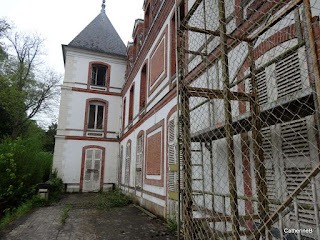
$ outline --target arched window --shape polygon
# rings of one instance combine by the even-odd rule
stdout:
[[[143,67],[141,73],[140,90],[140,106],[139,111],[141,111],[146,105],[146,97],[147,81],[147,62]]]
[[[140,131],[137,138],[137,143],[136,162],[136,167],[135,184],[136,190],[140,190],[141,192],[142,186],[142,170],[144,155],[144,132],[142,131]]]
[[[106,90],[109,88],[110,78],[110,70],[111,66],[105,63],[101,62],[91,62],[89,65],[89,71],[88,88],[92,89],[101,90]]]
[[[106,137],[107,127],[108,101],[101,99],[87,99],[86,108],[85,118],[84,135],[92,137]]]
[[[122,174],[123,168],[122,170],[123,162],[123,147],[121,144],[120,153],[120,157],[119,172],[119,178],[118,182],[119,180],[119,185],[123,184],[122,183]]]
[[[123,107],[122,122],[122,131],[124,131],[125,126],[126,112],[126,99],[125,97],[123,103]]]
[[[130,173],[131,157],[131,141],[130,139],[127,143],[126,148],[126,156],[125,173],[125,185],[128,186],[130,185]]]
[[[133,120],[134,106],[134,84],[133,84],[130,90],[130,97],[129,101],[130,99],[129,106],[129,123]]]

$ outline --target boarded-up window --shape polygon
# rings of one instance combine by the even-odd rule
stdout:
[[[122,174],[123,168],[122,170],[123,162],[123,146],[121,146],[120,155],[120,159],[119,174],[119,184],[122,184]]]
[[[136,167],[136,179],[135,184],[136,182],[136,187],[137,189],[141,189],[142,185],[142,170],[143,152],[143,136],[142,134],[138,137],[137,142],[137,150]]]
[[[168,150],[168,162],[169,166],[168,179],[168,194],[170,199],[178,200],[178,166],[176,150],[177,141],[176,134],[176,114],[173,114],[170,118],[168,122],[168,146],[167,144]]]
[[[125,174],[125,183],[128,187],[129,186],[130,180],[130,172],[131,156],[131,142],[129,142],[128,144],[127,142],[126,153],[126,157]]]
[[[161,166],[162,150],[162,146],[161,142],[162,142],[161,136],[162,138],[162,134],[161,132],[157,132],[157,133],[147,137],[147,155],[146,159],[147,163],[147,175],[160,175],[161,171]]]

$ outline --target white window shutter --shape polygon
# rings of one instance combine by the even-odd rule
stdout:
[[[302,87],[301,77],[298,52],[296,51],[294,52],[283,59],[276,64],[276,77],[278,96],[279,98],[297,91],[301,89]]]

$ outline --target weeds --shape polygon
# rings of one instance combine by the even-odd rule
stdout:
[[[34,208],[39,207],[41,207],[45,205],[45,200],[41,198],[38,196],[34,196],[32,199],[27,201],[19,206],[19,207],[11,209],[6,209],[4,212],[4,217],[1,219],[0,224],[0,229],[4,227],[11,222],[19,218]]]
[[[175,214],[168,214],[166,217],[166,224],[170,230],[175,231],[177,230],[177,223]]]
[[[69,214],[68,214],[72,207],[71,205],[68,205],[64,207],[63,210],[62,214],[61,215],[61,224],[65,224],[66,220],[69,216]]]
[[[99,193],[96,205],[97,208],[101,210],[105,210],[116,207],[122,207],[126,206],[132,202],[131,198],[125,195],[118,189],[115,190],[107,192],[103,192]]]

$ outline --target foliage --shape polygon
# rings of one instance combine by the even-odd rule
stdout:
[[[64,207],[63,210],[61,217],[61,224],[65,224],[66,219],[69,217],[69,216],[68,212],[70,211],[72,207],[71,205],[68,205]]]
[[[8,138],[0,144],[0,215],[5,208],[14,208],[33,196],[36,192],[37,184],[48,180],[52,163],[52,154],[48,153],[42,151],[42,147],[41,140],[33,139],[23,139],[19,138],[16,140],[12,140]]]
[[[0,108],[2,112],[6,112],[7,117],[12,126],[6,127],[2,133],[0,127],[0,136],[10,133],[11,137],[14,139],[21,135],[31,119],[41,112],[48,111],[55,100],[55,97],[58,93],[58,83],[60,82],[61,76],[53,71],[45,68],[40,68],[40,58],[42,54],[43,39],[35,34],[27,34],[21,33],[11,30],[4,34],[8,43],[6,47],[8,50],[6,51],[7,57],[3,59],[0,65]],[[0,24],[1,29],[1,21]]]
[[[57,171],[55,171],[51,173],[50,178],[49,195],[50,201],[55,201],[61,199],[64,188],[64,187],[63,183],[61,179],[57,177]]]
[[[57,131],[57,123],[53,123],[48,127],[50,128],[46,131],[44,141],[44,149],[45,151],[53,153],[54,151],[55,140],[55,136]]]
[[[176,215],[174,214],[168,214],[166,217],[166,224],[170,230],[175,231],[177,230],[177,226]]]
[[[98,199],[96,204],[97,208],[101,210],[105,210],[116,207],[122,207],[126,206],[132,202],[131,198],[123,194],[120,189],[116,189],[108,192],[103,192],[99,193]]]
[[[7,32],[10,28],[10,26],[6,20],[4,19],[0,19],[0,39],[3,38],[3,37]],[[4,47],[2,43],[0,43],[0,62],[7,58],[7,54],[4,49]]]
[[[34,196],[32,199],[28,200],[20,205],[19,207],[11,209],[7,209],[3,218],[1,219],[0,224],[0,229],[7,225],[9,223],[18,218],[19,218],[31,210],[36,207],[40,207],[45,205],[45,203],[44,199],[43,199],[38,196]]]

